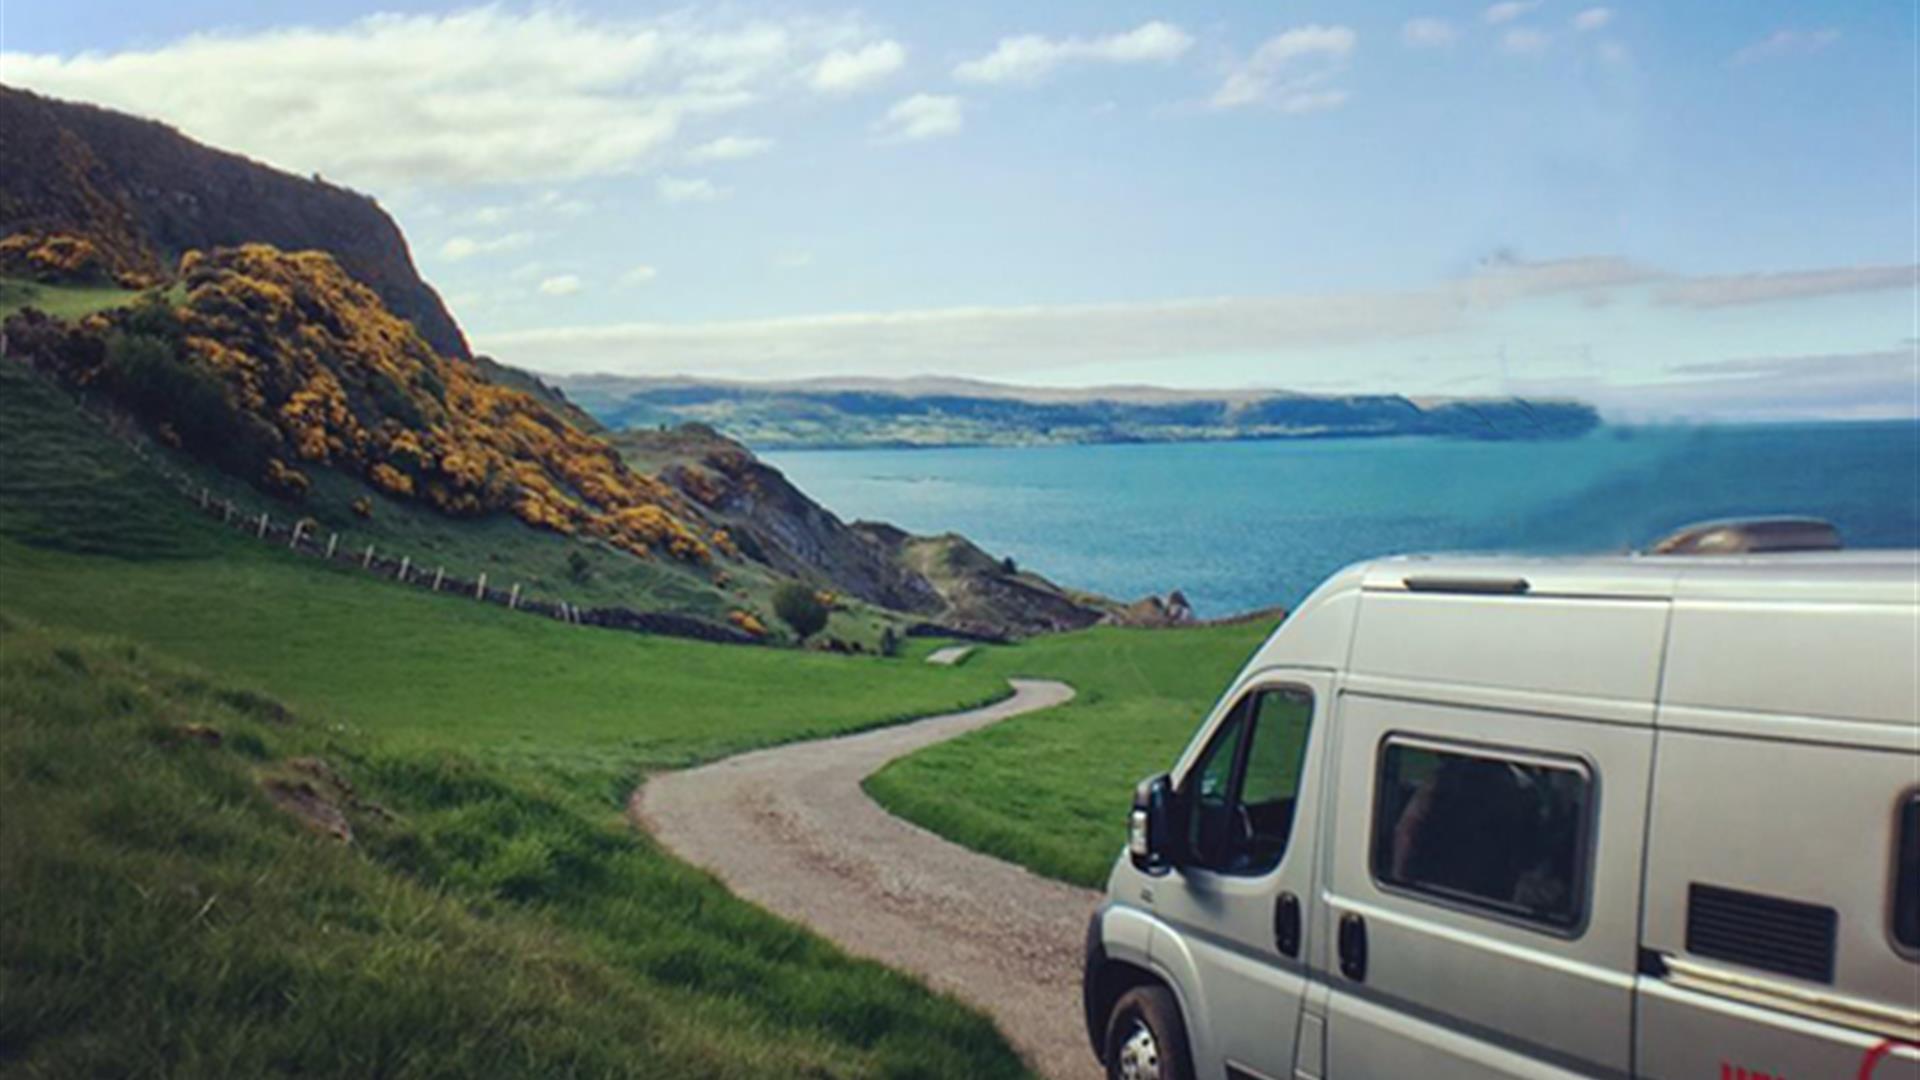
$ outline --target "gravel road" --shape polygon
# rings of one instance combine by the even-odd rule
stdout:
[[[1013,680],[1014,695],[992,706],[846,736],[750,752],[699,768],[654,776],[632,795],[630,814],[677,855],[716,874],[735,894],[809,927],[853,953],[913,974],[987,1012],[1035,1070],[1057,1080],[1079,1080],[1100,1075],[1084,1034],[1078,990],[1084,924],[1099,896],[961,847],[886,813],[860,789],[861,780],[893,759],[1005,718],[1064,703],[1074,690],[1059,682]]]

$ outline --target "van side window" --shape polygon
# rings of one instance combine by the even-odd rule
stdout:
[[[1909,950],[1920,951],[1920,793],[1908,797],[1899,812],[1892,933],[1896,941]]]
[[[1245,875],[1265,874],[1278,866],[1288,846],[1313,711],[1313,697],[1304,690],[1286,688],[1257,691],[1241,700],[1189,776],[1185,801],[1188,864],[1218,872]]]
[[[1573,929],[1582,921],[1585,905],[1585,872],[1592,779],[1584,766],[1478,749],[1450,748],[1390,738],[1383,743],[1379,761],[1373,829],[1372,871],[1377,882],[1561,930]]]

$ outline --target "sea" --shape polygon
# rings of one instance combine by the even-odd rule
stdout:
[[[1834,521],[1848,547],[1920,547],[1920,424],[1885,422],[1676,427],[1607,426],[1569,440],[1494,442],[1406,437],[1028,447],[782,451],[763,455],[806,492],[847,520],[883,520],[922,534],[956,532],[1062,584],[1124,599],[1181,590],[1202,617],[1221,617],[1273,605],[1292,606],[1330,573],[1354,561],[1395,553],[1448,551],[1554,554],[1639,550],[1684,523],[1731,516],[1803,513]]]

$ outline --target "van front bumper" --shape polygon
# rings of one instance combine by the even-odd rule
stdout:
[[[1103,904],[1090,916],[1085,937],[1082,986],[1083,1014],[1090,1045],[1097,1060],[1104,1062],[1104,1039],[1108,1005],[1106,988],[1102,984],[1102,977],[1107,964],[1107,957],[1101,934],[1101,923],[1105,908]]]

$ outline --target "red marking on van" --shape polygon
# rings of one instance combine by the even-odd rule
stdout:
[[[1787,1080],[1784,1075],[1779,1076],[1752,1070],[1723,1061],[1720,1067],[1720,1074],[1721,1080]]]
[[[1891,1055],[1895,1049],[1902,1048],[1920,1051],[1920,1043],[1902,1039],[1887,1039],[1870,1049],[1863,1057],[1857,1080],[1872,1080],[1874,1072],[1881,1060]]]

